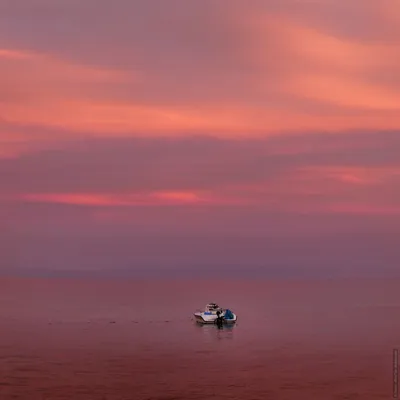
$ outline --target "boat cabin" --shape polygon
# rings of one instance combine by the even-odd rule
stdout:
[[[222,312],[223,311],[221,307],[220,307],[215,303],[210,303],[206,305],[205,310],[205,314],[216,314],[217,310],[218,311]]]

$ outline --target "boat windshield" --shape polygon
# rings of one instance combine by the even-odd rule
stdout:
[[[211,310],[218,310],[220,307],[215,303],[209,303],[206,307],[206,309]]]

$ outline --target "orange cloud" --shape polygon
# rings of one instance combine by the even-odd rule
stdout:
[[[389,167],[368,168],[354,167],[322,167],[296,168],[278,176],[270,178],[264,182],[249,184],[227,184],[215,189],[190,191],[186,190],[177,191],[157,190],[149,192],[113,193],[30,193],[7,198],[32,202],[99,207],[171,206],[228,206],[261,207],[271,212],[313,213],[350,212],[354,209],[356,213],[397,214],[398,207],[395,197],[389,198],[386,193],[389,185],[396,179],[400,179],[400,169]],[[397,196],[394,191],[391,196]]]
[[[192,203],[196,203],[201,202],[201,197],[197,194],[190,192],[156,192],[154,195],[155,197],[160,199],[160,200],[184,202]]]
[[[384,206],[355,203],[337,203],[339,204],[330,205],[329,207],[325,207],[324,212],[330,212],[344,214],[351,214],[355,215],[359,214],[368,215],[400,215],[400,206],[396,205],[382,205]]]
[[[308,26],[292,17],[281,15],[272,15],[267,13],[254,16],[250,22],[260,38],[265,38],[265,45],[262,47],[263,39],[260,39],[260,44],[253,49],[252,57],[259,63],[268,65],[270,62],[268,48],[268,42],[271,36],[277,38],[280,48],[278,63],[283,64],[285,73],[277,84],[280,89],[290,95],[305,99],[311,99],[343,108],[337,108],[336,115],[340,118],[352,112],[351,119],[358,122],[361,128],[366,121],[366,113],[373,110],[389,112],[400,109],[400,95],[399,90],[386,85],[371,82],[370,76],[373,71],[380,71],[383,75],[386,68],[400,67],[400,46],[398,42],[392,43],[365,43],[349,39],[335,37],[312,26]],[[320,117],[325,117],[316,104],[315,121]],[[344,127],[339,121],[335,126],[339,129]],[[386,124],[382,117],[380,124]],[[264,87],[268,89],[269,81]],[[396,118],[397,126],[400,121]]]
[[[0,50],[0,83],[4,89],[0,117],[11,123],[68,129],[74,135],[89,132],[102,135],[133,135],[137,133],[175,135],[206,131],[221,136],[259,136],[298,131],[339,131],[355,129],[395,129],[400,127],[400,89],[382,79],[400,68],[400,47],[396,41],[376,42],[357,40],[344,36],[335,36],[318,25],[293,14],[255,8],[233,8],[230,21],[232,60],[225,60],[226,70],[213,63],[206,55],[197,67],[182,71],[187,75],[177,78],[174,74],[175,68],[168,69],[154,64],[141,64],[140,59],[124,71],[113,68],[94,66],[59,58],[51,54],[9,48]],[[179,41],[174,49],[174,63],[180,66],[180,57],[185,58],[185,50]],[[220,85],[215,84],[215,76],[221,76]],[[328,9],[334,5],[326,3]]]
[[[193,193],[185,192],[179,193],[155,192],[145,195],[127,195],[60,193],[50,194],[29,194],[18,196],[19,200],[35,203],[48,203],[81,206],[87,207],[121,209],[140,206],[142,207],[189,206],[195,207],[204,206],[212,207],[227,206],[256,207],[267,212],[281,212],[299,214],[328,214],[335,213],[348,214],[400,215],[400,206],[396,204],[377,202],[373,200],[369,202],[358,200],[354,201],[341,201],[334,198],[330,201],[313,201],[314,196],[323,194],[324,190],[307,189],[307,187],[291,188],[267,187],[247,187],[248,192],[246,196],[241,195],[236,191],[233,195],[228,192],[216,193],[203,196]],[[2,196],[2,200],[14,201],[17,197],[9,196]],[[109,214],[111,221],[113,214]]]
[[[400,167],[346,167],[348,166],[340,167],[320,166],[318,167],[309,167],[301,168],[301,172],[305,174],[305,176],[310,176],[316,178],[324,178],[330,180],[334,180],[345,183],[359,185],[374,185],[385,182],[387,180],[393,177],[400,177]]]
[[[58,58],[50,54],[12,49],[0,49],[0,86],[2,87],[0,115],[1,120],[23,125],[36,121],[46,127],[52,118],[51,111],[64,106],[63,101],[70,99],[80,99],[90,96],[103,85],[116,85],[127,84],[138,79],[135,73],[85,65]],[[74,121],[74,115],[70,115],[70,119]],[[36,114],[36,118],[28,116]],[[47,110],[47,116],[43,113]]]
[[[177,136],[213,132],[215,136],[235,138],[248,137],[263,137],[270,135],[318,130],[326,132],[338,132],[346,130],[357,130],[367,125],[368,129],[396,129],[399,125],[399,113],[395,110],[384,111],[363,116],[359,118],[348,115],[327,115],[319,117],[300,113],[280,110],[255,109],[249,106],[211,104],[188,107],[168,107],[146,106],[122,103],[109,103],[82,101],[64,101],[40,104],[34,107],[28,107],[21,105],[6,105],[2,108],[3,114],[9,123],[22,123],[34,126],[68,130],[67,135],[80,135],[84,132],[100,136],[129,136],[143,134],[157,136]]]
[[[223,199],[204,194],[199,194],[191,192],[173,192],[157,191],[152,193],[142,194],[104,194],[88,193],[84,194],[76,193],[42,193],[26,194],[19,197],[20,199],[31,202],[56,203],[60,204],[88,206],[116,207],[119,206],[151,206],[174,205],[194,205],[209,204],[213,205],[222,204],[229,204],[229,199]]]
[[[9,59],[22,60],[33,57],[31,53],[17,50],[0,48],[0,58]]]

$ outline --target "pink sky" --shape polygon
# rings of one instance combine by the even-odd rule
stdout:
[[[199,272],[215,268],[254,271],[298,271],[397,271],[400,254],[394,239],[400,232],[400,4],[399,0],[251,0],[167,0],[82,0],[0,0],[0,232],[2,257],[0,271],[143,270],[158,272],[167,267]]]

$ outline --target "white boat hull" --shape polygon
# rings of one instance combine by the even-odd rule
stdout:
[[[194,315],[196,322],[203,324],[214,324],[218,316],[215,313],[197,312]],[[231,313],[233,314],[233,318],[231,319],[224,319],[223,322],[225,324],[232,324],[236,323],[237,319],[237,317],[235,313]]]

